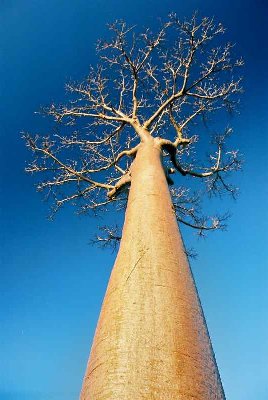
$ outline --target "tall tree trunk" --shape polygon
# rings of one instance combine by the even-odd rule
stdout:
[[[200,303],[173,210],[169,191],[161,160],[161,152],[156,140],[150,140],[140,146],[131,171],[132,179],[121,244],[106,293],[95,336],[81,394],[81,400],[138,400],[142,399],[169,400],[221,400],[225,398]]]

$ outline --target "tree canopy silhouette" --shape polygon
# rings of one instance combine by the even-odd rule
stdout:
[[[161,147],[168,183],[172,186],[171,174],[176,172],[183,177],[189,176],[204,183],[204,192],[213,195],[225,192],[235,195],[235,189],[227,180],[229,173],[240,168],[240,160],[237,150],[226,149],[226,139],[232,132],[228,126],[222,134],[212,134],[214,149],[208,156],[207,162],[199,164],[195,155],[200,149],[198,145],[200,138],[204,141],[198,123],[209,123],[210,116],[221,109],[231,110],[235,109],[241,89],[241,80],[236,71],[243,65],[243,61],[232,57],[232,43],[222,44],[219,38],[226,30],[210,18],[199,19],[195,13],[189,21],[181,20],[174,14],[170,14],[166,22],[162,22],[158,32],[154,33],[147,29],[141,31],[135,26],[128,26],[124,21],[118,21],[108,26],[111,33],[109,40],[99,40],[97,47],[100,64],[90,68],[87,78],[81,83],[70,83],[65,86],[69,94],[66,104],[52,105],[41,110],[60,124],[58,129],[48,136],[24,134],[27,145],[33,152],[33,161],[26,167],[26,172],[43,174],[37,189],[46,192],[46,197],[53,200],[53,213],[67,202],[79,207],[80,211],[107,209],[110,204],[125,205],[131,183],[131,166],[142,142],[153,140]],[[201,209],[202,192],[192,192],[186,184],[171,188],[174,209],[180,222],[203,232],[223,227],[226,216],[205,216]],[[108,239],[120,238],[111,229],[107,227]],[[209,143],[211,138],[204,139]]]

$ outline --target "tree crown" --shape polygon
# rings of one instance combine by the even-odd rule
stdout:
[[[114,203],[121,205],[126,201],[128,188],[131,183],[131,163],[141,143],[154,139],[162,149],[169,184],[173,183],[169,175],[176,171],[183,177],[189,176],[205,182],[206,192],[212,195],[227,192],[234,196],[236,190],[225,180],[229,173],[240,168],[240,162],[237,151],[224,149],[226,140],[232,131],[228,127],[222,134],[212,135],[215,149],[209,156],[206,166],[196,164],[194,154],[201,136],[196,134],[196,125],[199,121],[207,124],[210,116],[221,109],[234,110],[237,103],[237,94],[241,93],[241,80],[235,71],[244,64],[241,59],[234,59],[231,55],[233,44],[214,45],[225,30],[221,24],[216,24],[212,18],[199,19],[195,13],[189,21],[182,21],[174,14],[170,14],[166,22],[162,23],[157,33],[152,33],[148,28],[141,32],[134,26],[128,27],[124,21],[117,21],[109,26],[111,37],[109,41],[99,41],[97,48],[101,64],[91,68],[87,77],[82,83],[68,83],[66,87],[71,96],[65,105],[52,105],[42,110],[60,124],[57,132],[47,136],[24,134],[27,146],[32,150],[34,157],[26,169],[29,173],[41,173],[45,177],[37,186],[38,190],[46,192],[46,196],[54,201],[53,213],[66,203],[75,204],[82,211],[103,209]],[[201,234],[206,230],[223,227],[226,216],[209,218],[202,215],[200,205],[200,193],[191,194],[189,189],[180,186],[171,190],[175,209],[179,222],[198,229]],[[118,235],[108,228],[108,237],[118,239]]]

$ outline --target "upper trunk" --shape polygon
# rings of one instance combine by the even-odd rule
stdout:
[[[137,400],[142,399],[171,400],[176,399],[221,400],[225,398],[197,293],[178,228],[161,159],[161,151],[155,139],[141,144],[131,170],[132,179],[121,244],[106,293],[94,340],[81,394],[81,400]]]

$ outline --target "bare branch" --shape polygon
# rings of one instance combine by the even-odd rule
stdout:
[[[112,198],[117,195],[117,194],[128,186],[131,182],[131,173],[128,171],[126,174],[121,176],[121,177],[115,185],[108,193],[108,198]]]
[[[113,251],[115,251],[119,244],[121,239],[121,235],[120,235],[118,226],[117,225],[114,227],[102,226],[98,228],[101,233],[96,235],[95,236],[94,238],[90,240],[90,244],[95,245],[97,245],[102,248],[106,248],[110,247]]]
[[[67,171],[72,175],[76,176],[79,180],[82,180],[91,184],[97,187],[108,189],[110,189],[113,187],[110,185],[94,181],[83,174],[81,172],[77,171],[65,164],[61,161],[54,155],[51,152],[44,148],[40,148],[36,146],[35,145],[33,149],[35,152],[39,152],[46,156],[50,158],[63,169]]]

